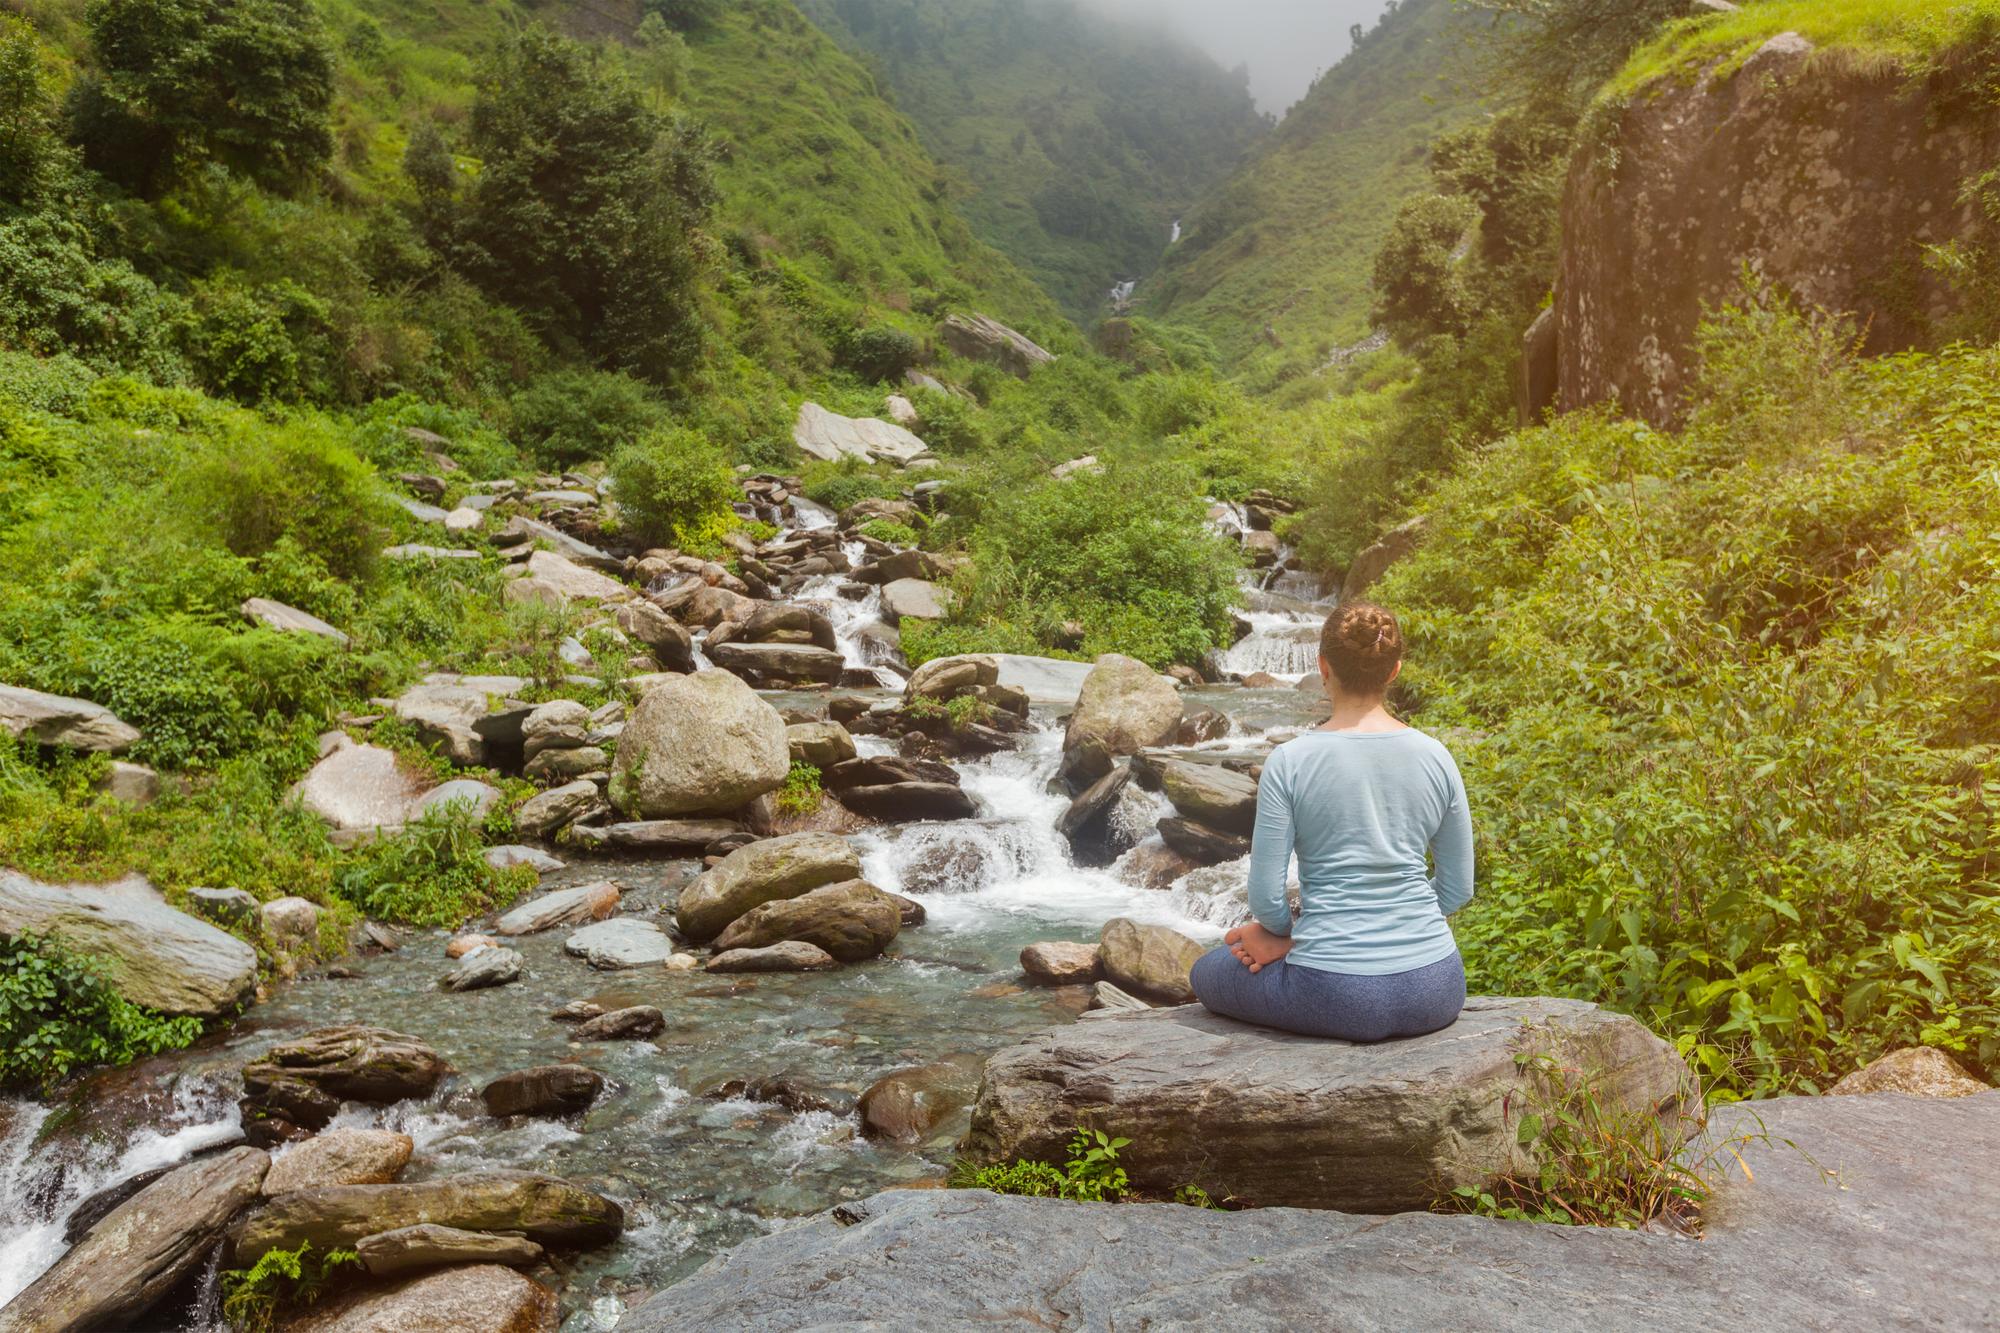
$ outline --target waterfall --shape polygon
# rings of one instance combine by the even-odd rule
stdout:
[[[1263,570],[1244,568],[1236,578],[1242,591],[1250,632],[1222,655],[1222,668],[1236,678],[1261,672],[1294,683],[1316,669],[1318,635],[1335,599],[1322,593],[1318,576],[1294,566],[1295,553],[1290,547],[1280,546],[1275,563]],[[1210,507],[1210,529],[1240,544],[1253,529],[1245,506],[1217,502]]]
[[[1182,235],[1182,224],[1180,219],[1176,218],[1171,225],[1170,233],[1168,244],[1170,246],[1178,243]]]

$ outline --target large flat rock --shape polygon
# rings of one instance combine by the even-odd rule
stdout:
[[[1604,1104],[1655,1110],[1677,1131],[1687,1071],[1672,1048],[1632,1019],[1580,1001],[1473,997],[1454,1026],[1418,1039],[1362,1045],[1296,1036],[1224,1019],[1198,1006],[1093,1014],[1081,1022],[1037,1034],[989,1059],[963,1153],[981,1163],[1026,1157],[1062,1163],[1075,1125],[1093,1125],[1143,1144],[1126,1163],[1136,1189],[1167,1195],[1186,1183],[1243,1203],[1381,1213],[1424,1208],[1443,1190],[1529,1167],[1516,1133],[1533,1085],[1515,1057],[1525,1051],[1554,1053],[1565,1066],[1592,1070]]]
[[[216,1017],[232,1012],[251,997],[256,984],[257,956],[253,947],[213,925],[171,907],[148,881],[137,875],[104,885],[59,885],[43,883],[9,870],[0,869],[0,934],[52,935],[70,950],[101,961],[114,987],[130,1002],[166,1013]]]
[[[40,744],[95,752],[122,753],[141,738],[140,732],[114,715],[109,709],[90,701],[14,686],[0,685],[0,725],[16,737]]]
[[[728,1252],[626,1316],[620,1333],[716,1328],[957,1327],[1088,1330],[1228,1327],[1235,1330],[1461,1328],[1569,1333],[1632,1329],[1705,1333],[1715,1329],[1990,1328],[2000,1324],[2000,1213],[1977,1183],[2000,1178],[2000,1092],[1943,1102],[1886,1094],[1760,1102],[1716,1115],[1714,1132],[1762,1127],[1771,1139],[1741,1149],[1754,1181],[1731,1165],[1712,1205],[1706,1239],[1408,1213],[1386,1218],[1285,1208],[1226,1214],[1168,1205],[1089,1205],[961,1191],[894,1191],[836,1209]]]

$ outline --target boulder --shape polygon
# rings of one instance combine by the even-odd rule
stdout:
[[[299,609],[274,600],[260,597],[253,597],[241,604],[240,613],[251,623],[280,632],[292,632],[303,633],[327,639],[345,647],[350,641],[347,635],[323,620]]]
[[[875,497],[867,497],[839,512],[836,525],[843,530],[852,530],[872,521],[881,521],[908,526],[914,522],[921,512],[915,503],[906,499]]]
[[[1376,1213],[1421,1210],[1459,1185],[1490,1185],[1501,1173],[1534,1169],[1518,1138],[1519,1119],[1540,1095],[1537,1072],[1516,1058],[1548,1052],[1567,1068],[1588,1070],[1607,1112],[1656,1114],[1674,1142],[1694,1126],[1682,1113],[1693,1084],[1675,1050],[1632,1019],[1577,1000],[1473,998],[1455,1025],[1426,1037],[1364,1045],[1296,1036],[1223,1019],[1198,1006],[1102,1013],[1003,1050],[990,1060],[963,1152],[981,1164],[1024,1157],[1061,1162],[1075,1124],[1110,1126],[1147,1149],[1127,1164],[1135,1189],[1167,1195],[1189,1183],[1222,1200]]]
[[[297,1190],[340,1185],[377,1184],[393,1182],[412,1156],[414,1142],[408,1134],[376,1129],[345,1128],[331,1129],[274,1154],[261,1189],[268,1198]]]
[[[915,406],[908,398],[898,394],[891,394],[884,399],[884,410],[891,421],[900,426],[913,427],[919,423],[920,416]]]
[[[616,619],[619,628],[646,647],[662,670],[686,674],[695,670],[692,639],[685,627],[650,602],[635,599],[618,608]]]
[[[270,1161],[265,1153],[254,1148],[242,1147],[189,1163],[157,1179],[108,1214],[50,1268],[0,1310],[0,1333],[68,1333],[131,1325],[204,1264],[232,1218],[257,1197]]]
[[[381,555],[386,559],[401,561],[461,561],[475,563],[482,559],[480,551],[467,549],[443,548],[423,543],[401,543],[384,548]]]
[[[237,888],[214,888],[198,887],[186,890],[185,896],[196,913],[206,919],[228,925],[247,925],[256,915],[259,905],[254,895]]]
[[[580,958],[597,970],[616,971],[666,964],[675,953],[671,939],[653,922],[630,917],[614,917],[580,929],[567,939],[563,946],[565,954]]]
[[[626,584],[554,552],[537,550],[530,555],[526,564],[527,576],[555,589],[564,600],[615,601],[631,596],[634,590]]]
[[[727,642],[705,646],[705,651],[711,662],[755,686],[763,688],[783,688],[788,686],[838,683],[847,664],[840,653],[808,644]]]
[[[1183,816],[1220,831],[1246,837],[1253,833],[1256,814],[1257,784],[1253,779],[1217,764],[1172,760],[1160,767],[1161,784],[1168,799]]]
[[[536,848],[522,844],[509,844],[486,849],[482,854],[482,859],[495,870],[505,870],[524,865],[540,875],[563,869],[566,863]]]
[[[792,603],[768,602],[758,604],[752,614],[743,622],[735,637],[749,643],[783,642],[806,644],[831,651],[838,648],[837,636],[830,618],[823,612],[811,606]]]
[[[855,814],[890,822],[969,820],[977,814],[977,806],[972,797],[955,782],[904,782],[843,788],[836,794],[840,803]]]
[[[323,1028],[272,1048],[264,1057],[245,1066],[241,1072],[244,1094],[240,1104],[245,1133],[254,1144],[271,1145],[325,1128],[346,1100],[381,1106],[429,1095],[447,1068],[433,1049],[418,1039],[383,1029],[359,1025]]]
[[[317,904],[301,897],[287,896],[262,904],[258,911],[260,930],[265,939],[282,952],[294,952],[310,948],[316,943],[322,911]]]
[[[1414,552],[1422,541],[1428,520],[1420,515],[1393,528],[1357,555],[1349,567],[1341,591],[1341,600],[1345,602],[1361,599],[1392,566]]]
[[[113,986],[126,1000],[164,1013],[214,1018],[230,1014],[252,997],[256,985],[257,960],[254,948],[216,926],[171,907],[146,879],[137,875],[103,885],[48,885],[11,870],[0,869],[0,935],[30,934],[53,937],[69,950],[101,961]]]
[[[123,753],[141,738],[141,733],[115,716],[109,709],[88,701],[19,687],[0,685],[0,726],[19,739],[48,746],[110,754]]]
[[[1017,654],[995,654],[990,656],[996,664],[998,684],[1020,692],[1034,704],[1071,710],[1079,700],[1083,686],[1093,668],[1087,663]]]
[[[1991,1091],[1990,1086],[1972,1076],[1945,1053],[1932,1047],[1914,1047],[1892,1052],[1843,1077],[1829,1091],[1830,1095],[1854,1095],[1876,1093],[1899,1093],[1917,1097],[1948,1098],[1971,1096]]]
[[[162,783],[159,773],[149,766],[122,760],[110,760],[101,775],[92,782],[92,789],[130,806],[137,808],[151,805],[161,795]]]
[[[1034,369],[1055,359],[1053,355],[1013,329],[985,315],[950,314],[939,327],[939,336],[953,354],[972,360],[988,362],[1019,378],[1026,379]]]
[[[989,655],[960,655],[933,659],[916,668],[906,683],[903,696],[905,705],[923,698],[941,702],[999,683],[1000,670],[996,659]]]
[[[912,1145],[930,1138],[944,1119],[968,1104],[975,1090],[976,1080],[957,1064],[941,1063],[893,1072],[866,1088],[855,1107],[864,1137]]]
[[[541,579],[526,576],[512,579],[505,584],[502,591],[503,601],[509,605],[537,604],[550,607],[562,607],[565,603],[564,595],[554,585]]]
[[[635,706],[619,742],[612,786],[615,801],[630,816],[649,819],[731,810],[783,785],[791,762],[785,726],[779,713],[736,677],[724,671],[704,671],[666,681],[646,693]]]
[[[503,936],[519,936],[537,933],[560,926],[581,924],[606,919],[618,908],[621,897],[618,887],[610,881],[599,881],[591,884],[544,894],[506,913],[496,923],[495,932]]]
[[[857,962],[878,955],[897,935],[901,926],[901,911],[896,901],[867,882],[857,879],[812,890],[798,897],[765,903],[736,919],[715,941],[716,953],[759,948],[790,939],[813,943],[841,962]]]
[[[420,1270],[484,1263],[523,1267],[539,1263],[545,1252],[540,1245],[525,1239],[431,1224],[419,1224],[362,1238],[355,1247],[362,1264],[371,1276],[382,1278]]]
[[[854,457],[865,462],[888,461],[903,465],[931,457],[927,444],[900,425],[874,418],[847,418],[809,401],[802,404],[794,429],[794,442],[803,454],[822,461],[833,462]]]
[[[1119,762],[1075,797],[1057,821],[1057,830],[1079,854],[1088,853],[1097,858],[1116,854],[1111,845],[1110,817],[1117,807],[1132,777],[1130,761]]]
[[[1173,740],[1182,717],[1182,700],[1173,683],[1138,660],[1115,654],[1100,655],[1084,683],[1064,737],[1063,773],[1076,788],[1103,778],[1116,758]]]
[[[740,973],[812,972],[834,970],[840,966],[839,961],[816,945],[802,941],[790,940],[759,948],[736,949],[714,955],[706,964],[706,971],[725,974]]]
[[[476,1333],[557,1333],[560,1308],[551,1290],[497,1263],[477,1262],[409,1276],[388,1287],[362,1286],[327,1299],[286,1323],[283,1333]],[[508,1253],[516,1253],[521,1242],[512,1241]]]
[[[484,525],[484,515],[481,509],[463,505],[448,512],[443,524],[449,534],[462,535],[478,531]]]
[[[821,886],[858,879],[860,872],[859,856],[848,840],[829,833],[805,832],[756,841],[730,854],[683,889],[676,908],[676,924],[683,937],[696,942],[711,940],[748,911],[770,902],[797,897]]]
[[[1195,997],[1188,979],[1193,964],[1208,951],[1206,946],[1165,926],[1138,923],[1123,917],[1107,921],[1100,932],[1099,955],[1104,975],[1117,986],[1148,999],[1173,1006],[1191,1003]]]
[[[489,1115],[500,1117],[520,1115],[546,1117],[559,1117],[581,1112],[594,1103],[604,1087],[603,1076],[581,1065],[564,1063],[535,1067],[500,1076],[481,1089],[480,1095]]]
[[[419,684],[394,701],[394,714],[411,725],[420,739],[435,746],[441,756],[460,766],[476,766],[484,761],[484,741],[473,725],[489,711],[488,695],[479,688],[461,684]]]
[[[523,759],[531,761],[546,750],[582,748],[587,745],[593,726],[590,710],[579,702],[567,698],[548,701],[535,707],[524,719],[521,727]]]
[[[440,987],[456,994],[504,986],[519,980],[524,971],[524,960],[518,952],[510,948],[495,946],[476,948],[462,956],[457,967],[440,980]]]
[[[1195,866],[1215,865],[1245,857],[1250,853],[1251,846],[1249,837],[1227,833],[1198,822],[1179,818],[1167,818],[1159,821],[1158,831],[1166,846]]]
[[[523,776],[530,781],[551,788],[569,785],[593,775],[607,772],[612,756],[599,746],[584,746],[570,749],[546,749],[527,762],[523,769]]]
[[[904,783],[954,784],[958,781],[957,773],[948,765],[937,761],[897,755],[886,755],[852,759],[822,772],[823,785],[829,790],[840,792],[859,787],[872,787]]]
[[[659,1034],[665,1027],[665,1017],[657,1007],[640,1005],[609,1011],[584,1021],[575,1029],[575,1039],[579,1041],[604,1041],[643,1040]]]
[[[540,793],[523,803],[515,812],[514,824],[517,832],[526,837],[548,838],[605,806],[599,787],[592,781],[580,780]]]
[[[333,1248],[351,1248],[364,1237],[407,1226],[433,1223],[476,1231],[519,1233],[545,1247],[559,1249],[595,1247],[616,1239],[623,1228],[623,1211],[617,1203],[582,1187],[551,1176],[517,1171],[480,1171],[409,1183],[339,1186],[297,1191],[272,1199],[237,1221],[230,1233],[235,1261],[246,1266],[274,1248],[292,1249],[307,1241],[320,1253]]]
[[[1048,984],[1088,984],[1097,980],[1102,972],[1099,945],[1067,941],[1046,941],[1029,945],[1020,952],[1019,961],[1023,971],[1033,980]]]
[[[336,835],[365,835],[402,826],[411,806],[426,791],[423,781],[403,768],[395,753],[385,748],[355,743],[343,733],[335,733],[330,746],[316,764],[291,788],[290,797],[326,822]]]
[[[936,583],[916,578],[901,578],[885,584],[881,597],[883,618],[893,625],[899,625],[904,618],[943,620],[949,612],[950,591]]]
[[[787,728],[788,749],[793,763],[804,763],[823,770],[856,757],[857,751],[854,739],[840,723],[828,721],[791,724]]]
[[[721,841],[744,835],[743,826],[732,820],[709,819],[630,821],[607,825],[573,825],[564,836],[564,843],[602,853],[641,855],[674,855],[701,851]]]

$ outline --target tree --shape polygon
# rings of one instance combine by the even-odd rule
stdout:
[[[26,19],[0,13],[0,203],[32,206],[47,193],[55,179],[65,174],[66,147],[56,133],[48,79],[32,24]]]
[[[685,32],[712,25],[724,10],[724,0],[645,0],[644,6],[649,14],[657,14],[674,30]]]
[[[484,71],[471,120],[471,150],[484,164],[469,194],[459,232],[471,274],[495,296],[525,309],[549,337],[582,347],[610,365],[664,384],[689,368],[699,355],[703,336],[694,287],[703,262],[697,232],[714,200],[708,146],[692,125],[663,118],[645,105],[640,93],[595,51],[535,26],[505,46]]]
[[[1458,250],[1468,231],[1480,219],[1477,205],[1462,196],[1431,194],[1406,199],[1374,264],[1374,284],[1378,295],[1374,319],[1402,345],[1413,347],[1436,335],[1463,336],[1476,311]]]
[[[85,12],[101,74],[80,86],[75,121],[91,166],[108,166],[136,187],[157,192],[202,162],[215,162],[273,189],[289,189],[310,178],[332,155],[329,121],[334,68],[323,25],[311,0],[92,0]],[[136,132],[153,141],[147,154],[134,153],[128,136]],[[130,179],[144,158],[153,159],[139,180]]]

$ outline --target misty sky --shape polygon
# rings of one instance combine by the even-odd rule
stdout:
[[[1372,27],[1383,9],[1383,0],[1084,0],[1087,4],[1132,17],[1164,18],[1212,54],[1225,67],[1248,64],[1252,89],[1261,110],[1279,115],[1305,92],[1315,76],[1345,55],[1350,46],[1348,30],[1356,22]]]

